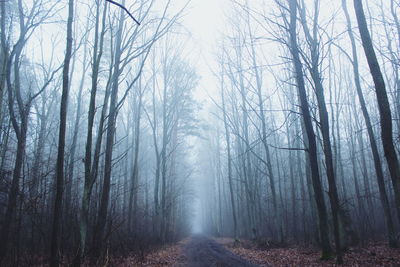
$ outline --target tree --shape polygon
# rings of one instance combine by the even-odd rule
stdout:
[[[375,87],[375,92],[379,110],[381,129],[381,136],[384,152],[390,173],[395,197],[397,213],[400,220],[400,166],[393,141],[393,127],[392,116],[384,79],[379,64],[368,28],[364,12],[362,0],[354,0],[354,6],[361,38],[364,50]]]
[[[325,158],[326,170],[329,186],[329,190],[328,194],[330,199],[331,208],[333,217],[334,233],[335,243],[336,247],[337,261],[340,265],[342,262],[342,241],[340,235],[340,231],[339,212],[340,206],[336,183],[336,178],[334,166],[330,133],[329,118],[325,98],[321,75],[319,70],[320,66],[320,56],[321,52],[319,51],[320,43],[318,39],[318,27],[319,5],[319,1],[314,1],[314,10],[312,34],[311,34],[307,24],[304,5],[304,1],[302,1],[302,8],[299,8],[303,28],[310,50],[310,62],[308,62],[310,74],[314,85],[318,106],[320,130],[322,134],[323,148]]]
[[[76,258],[75,265],[80,265],[80,261],[84,256],[86,249],[86,243],[88,227],[89,206],[93,187],[96,177],[95,171],[98,160],[92,160],[92,153],[93,133],[95,114],[96,102],[96,98],[98,87],[98,79],[100,68],[100,64],[103,53],[106,19],[107,6],[105,3],[102,17],[100,18],[100,4],[96,3],[96,8],[95,29],[94,46],[92,58],[92,73],[90,97],[88,113],[88,121],[84,163],[85,171],[85,177],[82,201],[81,206],[80,223],[80,232],[79,230],[80,237],[79,252]],[[101,127],[99,132],[98,141],[102,140],[103,125],[102,127],[103,118],[101,118]],[[101,31],[100,28],[100,20],[101,18]]]
[[[322,250],[322,259],[330,258],[331,250],[329,239],[329,233],[327,213],[325,205],[319,172],[316,139],[311,119],[305,86],[303,70],[297,41],[297,0],[288,0],[289,4],[290,18],[289,26],[290,44],[290,50],[292,57],[295,70],[295,74],[303,120],[306,131],[308,142],[308,151],[315,199],[318,211],[319,221],[319,226]]]
[[[229,128],[227,121],[227,118],[225,102],[224,89],[223,77],[222,75],[221,82],[221,95],[222,105],[223,119],[225,131],[225,138],[227,147],[228,159],[227,157],[228,165],[228,175],[227,173],[229,186],[230,200],[232,212],[233,224],[234,224],[233,233],[235,240],[238,240],[237,219],[235,204],[233,186],[232,167],[231,146],[231,142]]]
[[[37,92],[33,92],[32,85],[22,84],[20,70],[23,54],[23,50],[30,36],[41,23],[43,23],[51,11],[51,8],[42,15],[45,3],[41,1],[33,4],[28,11],[23,8],[22,1],[18,0],[18,20],[20,29],[18,38],[16,42],[12,47],[11,51],[7,51],[12,44],[6,42],[6,33],[4,27],[1,32],[3,54],[6,63],[4,67],[6,84],[8,96],[8,110],[10,115],[10,119],[17,139],[17,148],[11,184],[4,221],[1,231],[3,241],[0,247],[0,263],[3,261],[9,248],[9,241],[10,233],[16,211],[20,184],[20,179],[25,155],[28,126],[30,111],[33,102],[46,88],[50,83],[53,78],[56,71],[52,73]],[[1,3],[1,12],[5,14],[5,3]],[[2,28],[6,19],[2,17]],[[22,86],[29,86],[24,91]],[[26,16],[25,12],[30,14],[30,16]]]
[[[62,91],[60,107],[60,117],[59,134],[57,154],[56,173],[55,181],[56,189],[52,231],[50,261],[50,266],[55,267],[59,265],[59,241],[62,210],[62,202],[64,186],[64,176],[65,140],[67,121],[68,99],[70,79],[69,78],[70,62],[72,53],[73,33],[74,4],[74,0],[69,0],[68,5],[67,35],[66,38],[66,49],[63,68],[63,74]]]
[[[380,157],[369,113],[367,109],[366,103],[364,97],[361,86],[359,70],[359,63],[358,61],[356,44],[354,34],[352,28],[350,17],[347,7],[346,0],[342,0],[342,8],[344,12],[346,18],[347,26],[347,32],[351,43],[352,51],[352,58],[348,59],[352,61],[353,68],[354,80],[357,94],[366,126],[374,161],[374,165],[379,189],[381,203],[383,208],[386,224],[387,229],[388,233],[389,245],[393,247],[396,246],[396,241],[393,222],[390,209],[389,202],[386,190],[382,166]]]
[[[125,18],[123,9],[122,11],[121,9],[118,21],[118,28],[116,38],[116,42],[114,54],[115,59],[115,63],[113,67],[113,73],[110,100],[108,120],[106,132],[105,156],[104,169],[104,174],[101,200],[97,220],[94,237],[95,255],[99,256],[101,251],[103,240],[104,242],[104,231],[107,220],[107,214],[110,191],[111,179],[111,171],[114,140],[115,130],[116,132],[117,102],[119,83],[119,78],[121,71],[121,58],[122,34]]]

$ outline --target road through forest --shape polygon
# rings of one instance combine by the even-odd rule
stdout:
[[[215,241],[202,235],[193,235],[183,249],[186,257],[187,263],[186,261],[185,266],[192,267],[231,267],[238,266],[249,267],[253,267],[258,266],[248,262],[240,257],[234,254]]]

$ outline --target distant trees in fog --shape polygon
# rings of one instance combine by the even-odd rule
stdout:
[[[214,72],[220,83],[220,97],[214,99],[216,111],[214,134],[210,142],[224,145],[201,153],[217,155],[222,167],[211,166],[215,171],[209,180],[209,184],[217,184],[210,194],[221,200],[217,210],[210,208],[212,196],[204,200],[207,230],[220,235],[238,236],[281,243],[292,241],[314,242],[320,244],[323,259],[332,256],[331,239],[335,242],[337,261],[342,262],[342,252],[350,245],[385,233],[390,246],[397,246],[396,234],[399,226],[395,219],[400,213],[398,209],[398,182],[400,178],[398,170],[399,130],[399,82],[398,48],[399,32],[398,13],[400,6],[398,1],[367,1],[351,1],[278,0],[259,3],[244,1],[232,1],[234,6],[229,17],[229,29],[220,44],[217,59],[220,67]],[[221,221],[225,222],[226,227],[219,227]],[[365,9],[369,10],[365,19]]]

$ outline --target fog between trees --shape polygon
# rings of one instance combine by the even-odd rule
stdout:
[[[400,1],[324,0],[227,1],[223,16],[225,21],[217,40],[201,40],[212,43],[212,50],[201,56],[189,28],[185,24],[195,9],[196,1],[89,1],[1,0],[0,161],[0,215],[1,230],[0,263],[18,266],[46,262],[53,266],[61,264],[101,264],[110,257],[144,253],[158,246],[182,240],[194,232],[277,245],[302,244],[320,247],[322,259],[335,256],[339,264],[348,247],[374,240],[383,240],[391,247],[399,246],[400,196],[400,168],[398,156],[400,145]]]

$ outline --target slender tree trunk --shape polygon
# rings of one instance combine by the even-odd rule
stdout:
[[[102,22],[102,30],[101,35],[99,34],[100,16],[100,4],[96,4],[96,12],[95,33],[92,66],[92,70],[91,89],[88,116],[87,136],[86,140],[84,165],[85,171],[85,177],[81,208],[79,227],[80,241],[78,254],[76,258],[75,265],[78,266],[81,264],[81,260],[84,256],[85,253],[89,211],[91,194],[95,177],[93,176],[92,161],[93,125],[94,127],[95,110],[99,69],[103,48],[103,44],[105,29],[105,20],[106,4],[105,4]],[[103,129],[101,128],[98,135],[102,136]]]
[[[393,187],[398,218],[400,219],[400,166],[393,141],[393,131],[392,116],[384,79],[376,55],[368,28],[363,8],[362,0],[354,0],[354,6],[357,18],[361,38],[364,50],[375,86],[375,91],[377,99],[380,117],[381,129],[381,136],[384,152],[388,165]]]
[[[308,138],[309,148],[308,150],[309,154],[313,185],[315,201],[316,201],[319,219],[319,226],[322,250],[322,258],[330,258],[332,250],[330,245],[329,236],[328,219],[319,172],[316,139],[312,123],[306,91],[301,60],[300,59],[299,51],[297,41],[297,0],[289,0],[290,16],[290,48],[293,59],[300,102],[304,124]]]
[[[62,204],[64,181],[64,165],[65,141],[67,118],[69,79],[69,70],[72,51],[72,44],[73,40],[72,31],[74,12],[74,0],[69,0],[68,11],[67,31],[66,46],[66,50],[63,69],[63,80],[61,101],[60,108],[60,119],[59,134],[57,158],[55,183],[56,185],[56,194],[55,198],[53,219],[51,243],[50,260],[50,266],[55,267],[59,265],[59,242],[62,210]]]
[[[223,113],[223,118],[225,130],[225,134],[227,147],[228,159],[228,178],[230,197],[231,206],[232,210],[233,224],[234,237],[235,241],[238,240],[237,223],[236,206],[235,208],[234,191],[233,187],[232,166],[231,147],[231,143],[229,129],[227,119],[225,102],[224,93],[224,85],[222,80],[221,89],[221,93]]]
[[[153,195],[154,201],[154,213],[153,228],[153,232],[158,239],[160,236],[160,210],[159,195],[160,173],[161,164],[160,153],[158,145],[157,136],[157,130],[156,97],[156,72],[154,59],[153,57],[152,80],[152,111],[153,115],[152,119],[153,121],[151,123],[151,119],[149,116],[149,121],[152,128],[153,138],[154,149],[156,160],[156,165],[154,191]]]
[[[260,74],[257,68],[256,57],[256,53],[254,47],[253,40],[251,46],[252,57],[252,61],[256,77],[257,91],[258,105],[260,110],[260,114],[262,137],[262,142],[265,152],[265,156],[269,181],[272,196],[273,212],[273,218],[275,230],[275,234],[277,235],[279,241],[282,242],[283,240],[283,230],[280,215],[278,209],[278,204],[276,190],[274,173],[272,167],[270,151],[269,146],[267,140],[267,131],[266,120],[262,95],[262,84]]]
[[[314,11],[312,35],[311,34],[307,24],[304,7],[301,10],[302,25],[310,46],[311,60],[310,73],[315,87],[315,91],[317,98],[320,123],[320,128],[322,136],[323,150],[325,156],[326,172],[328,180],[329,189],[328,193],[333,217],[334,238],[335,240],[337,261],[340,265],[343,261],[342,256],[342,246],[344,245],[341,239],[340,232],[340,210],[339,212],[340,205],[336,182],[335,167],[334,169],[332,147],[330,136],[329,118],[324,94],[324,90],[321,77],[319,70],[319,63],[320,59],[319,57],[317,33],[319,8],[319,3],[314,1]]]
[[[75,121],[72,140],[69,157],[67,169],[68,169],[66,176],[66,181],[67,187],[65,197],[65,212],[66,216],[70,216],[70,211],[72,204],[72,192],[74,180],[75,157],[77,146],[79,130],[79,126],[81,117],[82,101],[82,96],[83,88],[85,80],[87,53],[87,39],[84,46],[83,66],[83,70],[79,87],[77,101],[77,108],[75,117]]]
[[[356,44],[354,35],[352,29],[350,17],[347,7],[346,0],[342,0],[342,7],[344,11],[346,17],[348,33],[352,48],[352,58],[354,78],[356,90],[358,98],[366,125],[371,148],[372,151],[377,181],[380,195],[381,204],[383,208],[389,243],[391,247],[396,247],[396,240],[394,226],[392,216],[390,210],[389,202],[388,197],[386,191],[384,178],[382,166],[377,144],[371,121],[362,90],[361,86],[359,70],[359,65],[358,61]]]
[[[222,206],[222,179],[221,174],[222,168],[221,161],[221,157],[220,153],[221,149],[220,140],[220,129],[218,125],[217,127],[217,132],[216,143],[217,141],[216,148],[217,154],[216,165],[214,168],[217,180],[217,188],[216,188],[218,196],[218,236],[224,236],[223,218],[222,211],[223,207]]]
[[[104,177],[99,210],[94,235],[94,243],[95,247],[94,251],[96,256],[100,256],[103,245],[104,232],[107,220],[108,207],[110,194],[111,184],[112,160],[115,133],[116,129],[117,104],[120,69],[122,37],[122,33],[124,22],[124,11],[120,10],[119,23],[116,39],[115,58],[112,82],[112,88],[110,98],[110,107],[109,109],[105,148]]]
[[[136,112],[134,132],[135,133],[134,146],[135,146],[134,151],[134,156],[133,154],[134,159],[132,171],[131,187],[130,191],[128,207],[128,227],[130,232],[132,229],[132,215],[133,217],[135,232],[136,234],[137,208],[137,201],[138,197],[137,195],[138,191],[139,177],[139,161],[140,139],[140,129],[141,121],[142,99],[142,91],[141,85],[139,89],[137,112]]]
[[[365,218],[367,214],[365,209],[364,202],[361,196],[360,189],[359,181],[358,177],[356,159],[356,150],[355,139],[353,135],[354,131],[352,125],[352,121],[349,121],[349,137],[350,135],[349,142],[350,153],[352,168],[354,182],[355,192],[358,206],[356,205],[359,216],[359,223],[363,226],[365,225],[364,218]]]
[[[0,166],[0,170],[3,170],[6,162],[6,157],[7,149],[9,142],[10,133],[12,126],[11,120],[10,119],[5,130],[4,128],[5,133],[2,137],[1,141],[3,146],[0,152],[1,154]]]
[[[166,204],[167,168],[167,156],[168,140],[170,139],[169,134],[168,124],[171,124],[167,120],[167,113],[169,110],[167,109],[168,101],[168,96],[167,91],[168,93],[167,75],[165,70],[166,66],[162,66],[164,67],[163,74],[164,79],[163,84],[164,84],[162,102],[162,146],[160,154],[161,164],[161,212],[161,225],[160,232],[161,242],[165,244],[165,234],[166,228],[165,230],[166,216]]]
[[[7,206],[4,218],[3,226],[1,231],[1,235],[2,241],[0,244],[0,263],[3,261],[7,253],[10,244],[9,240],[11,228],[16,213],[18,196],[19,192],[20,180],[25,155],[26,141],[28,122],[29,107],[28,110],[24,111],[22,115],[21,122],[19,129],[17,133],[17,148],[12,179],[10,191],[8,195],[8,199]]]
[[[247,108],[247,96],[243,79],[243,75],[239,75],[239,87],[241,99],[242,117],[242,121],[243,125],[242,129],[244,137],[244,142],[245,147],[240,154],[243,154],[243,172],[245,180],[245,185],[247,194],[248,202],[247,200],[248,209],[249,223],[251,235],[253,240],[257,240],[257,231],[254,220],[254,210],[253,210],[255,202],[254,199],[254,190],[253,185],[254,181],[254,177],[251,164],[250,155],[251,148],[250,145],[248,121],[249,119]],[[242,51],[237,52],[239,61],[239,69],[242,70]]]
[[[13,221],[16,215],[20,181],[23,168],[23,162],[25,155],[26,141],[28,126],[28,120],[31,104],[31,100],[24,104],[21,94],[21,82],[19,69],[23,47],[26,43],[26,37],[24,33],[25,29],[25,25],[21,24],[21,31],[19,39],[6,59],[6,65],[4,66],[6,83],[8,96],[8,108],[10,116],[10,120],[17,138],[17,149],[12,178],[10,191],[8,195],[8,200],[3,225],[1,231],[1,237],[2,241],[0,245],[0,264],[4,259],[8,251],[10,241],[9,239]],[[19,15],[19,19],[23,21],[23,15],[20,9]],[[13,68],[14,79],[12,84],[12,70]],[[17,5],[21,7],[22,3],[20,0]],[[1,6],[3,12],[5,6]],[[18,109],[18,115],[15,113]],[[18,117],[20,121],[18,123]]]
[[[40,119],[40,128],[36,145],[36,147],[34,155],[34,161],[32,167],[31,182],[30,189],[30,193],[31,197],[35,197],[37,195],[39,187],[39,183],[41,166],[43,154],[45,143],[45,138],[47,127],[48,116],[48,112],[46,110],[46,104],[43,100],[41,114],[39,115]]]
[[[291,203],[291,213],[292,219],[291,223],[292,229],[291,229],[294,240],[298,240],[298,231],[297,224],[298,226],[297,217],[297,205],[295,181],[294,168],[295,167],[293,163],[295,162],[293,155],[292,150],[289,150],[288,153],[289,167],[290,187],[291,197],[290,195]],[[286,130],[288,145],[289,149],[292,146],[291,133],[289,125],[287,124]]]
[[[302,215],[302,223],[303,239],[306,240],[307,238],[307,208],[306,203],[307,203],[306,199],[307,197],[306,190],[305,186],[307,177],[305,177],[306,173],[303,173],[302,167],[302,162],[301,151],[299,150],[297,151],[296,152],[297,170],[297,174],[300,184],[301,199]],[[295,125],[295,129],[297,138],[296,139],[296,146],[299,147],[301,146],[301,135],[298,118],[296,120]]]
[[[364,186],[365,196],[369,211],[369,218],[370,216],[373,221],[374,211],[374,206],[371,197],[372,197],[370,187],[369,180],[369,176],[367,162],[365,153],[361,153],[361,163],[362,173],[364,184]],[[358,128],[358,134],[357,132],[359,147],[360,147],[360,151],[365,151],[364,141],[362,131],[361,132],[361,127]],[[355,117],[357,122],[358,122],[358,117]]]

